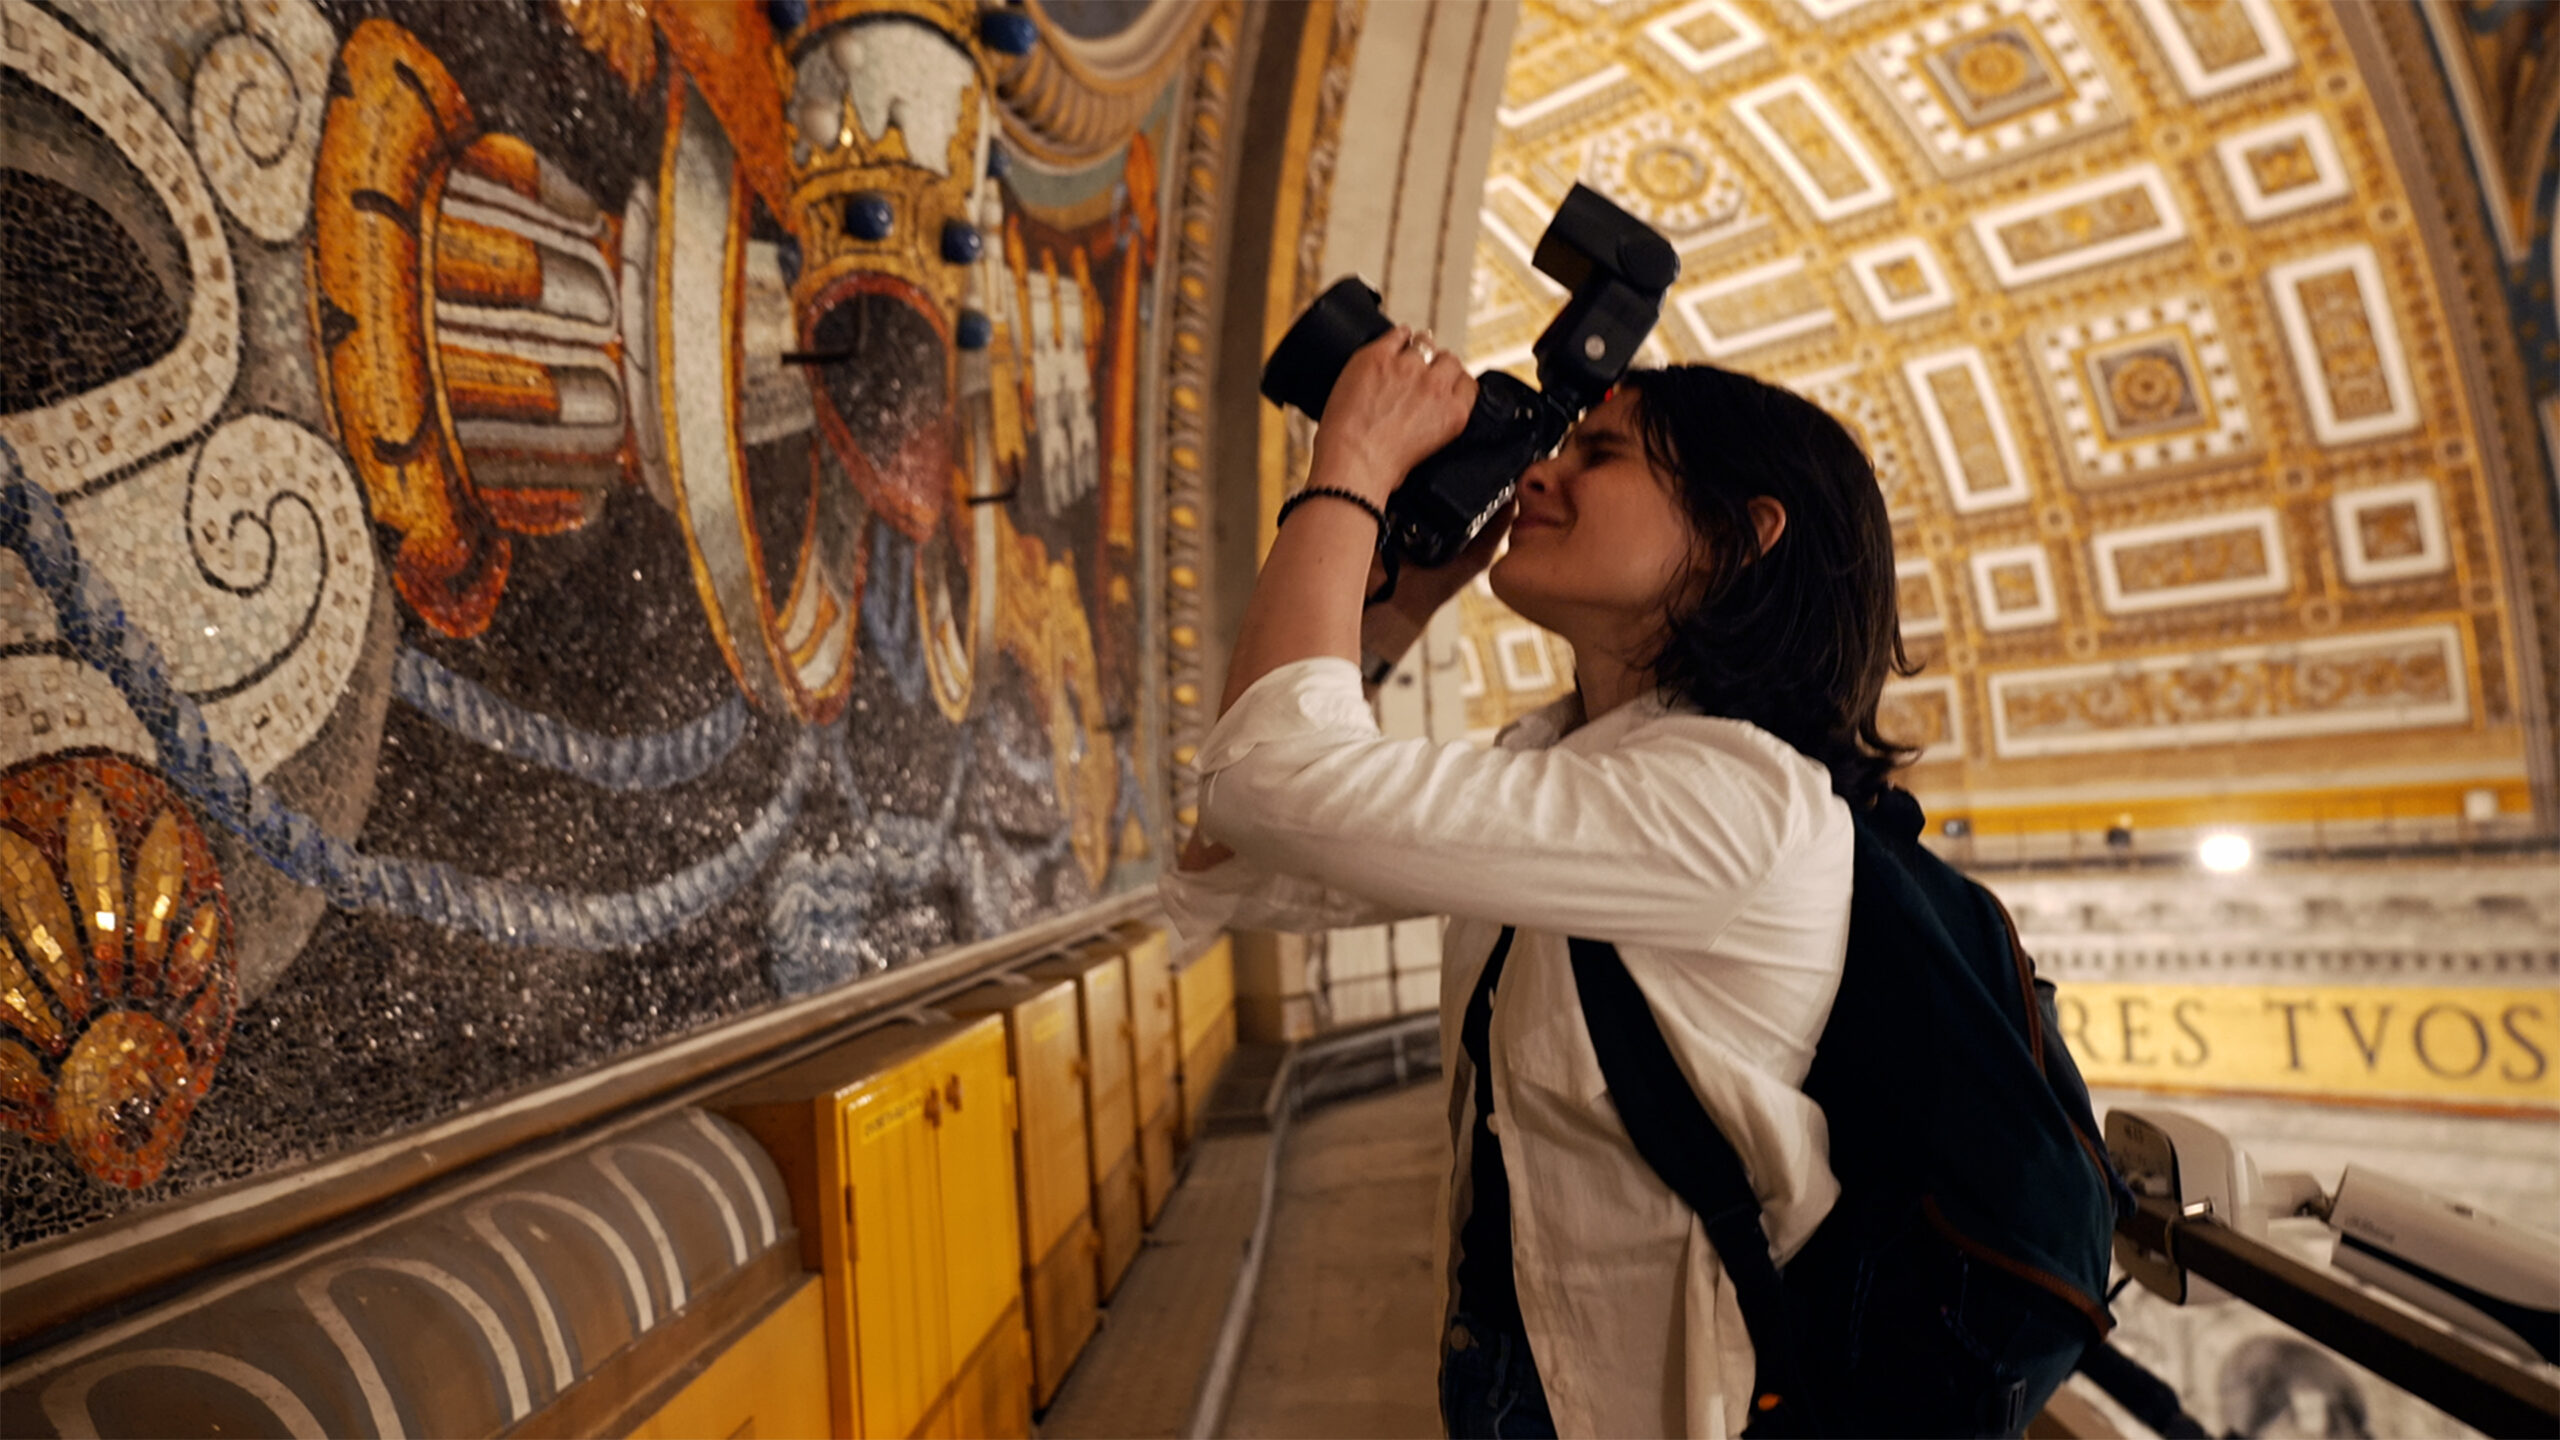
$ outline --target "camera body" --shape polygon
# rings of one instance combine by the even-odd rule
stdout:
[[[1534,266],[1572,291],[1564,307],[1531,348],[1540,382],[1535,388],[1499,371],[1479,376],[1476,402],[1461,435],[1417,466],[1389,500],[1381,550],[1391,559],[1430,568],[1452,560],[1512,498],[1521,472],[1554,449],[1572,425],[1618,381],[1659,318],[1663,295],[1679,274],[1678,258],[1666,239],[1594,191],[1576,184],[1532,254]],[[1337,281],[1291,326],[1265,363],[1260,388],[1266,399],[1295,406],[1319,423],[1334,384],[1353,353],[1393,328],[1375,290],[1354,277]]]

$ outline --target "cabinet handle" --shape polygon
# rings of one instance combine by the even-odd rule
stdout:
[[[942,1099],[940,1092],[929,1087],[925,1091],[923,1109],[925,1118],[928,1124],[938,1126],[941,1121]]]
[[[948,1077],[945,1087],[945,1098],[950,1109],[956,1113],[962,1109],[964,1091],[962,1077],[955,1073]]]

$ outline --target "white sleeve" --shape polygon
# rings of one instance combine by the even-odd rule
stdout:
[[[1187,941],[1228,929],[1263,929],[1305,933],[1373,925],[1414,917],[1417,912],[1396,909],[1301,877],[1275,872],[1238,855],[1202,872],[1167,871],[1159,879],[1159,894],[1170,922]]]
[[[1174,929],[1188,940],[1226,929],[1269,929],[1304,933],[1387,923],[1433,912],[1394,907],[1261,862],[1256,856],[1240,853],[1204,871],[1166,870],[1159,878],[1159,894]],[[1267,737],[1295,728],[1264,677],[1231,707],[1204,739],[1198,767],[1205,780],[1212,770],[1211,758],[1250,749]],[[1378,733],[1353,669],[1353,707],[1372,735]],[[1349,669],[1348,661],[1300,661],[1273,673],[1290,674],[1329,663]]]
[[[1282,667],[1255,683],[1213,730],[1201,753],[1201,830],[1262,871],[1367,899],[1387,914],[1446,914],[1610,941],[1692,950],[1707,947],[1761,885],[1822,799],[1807,793],[1820,771],[1774,738],[1739,722],[1673,714],[1642,722],[1612,749],[1583,755],[1565,747],[1521,752],[1382,736],[1362,696],[1356,667],[1342,659],[1316,659]]]

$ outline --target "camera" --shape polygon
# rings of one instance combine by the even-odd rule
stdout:
[[[1680,273],[1670,242],[1597,192],[1576,183],[1533,251],[1532,264],[1572,292],[1564,307],[1531,347],[1539,380],[1536,388],[1500,371],[1479,375],[1476,401],[1462,434],[1419,464],[1389,500],[1380,547],[1392,585],[1399,561],[1431,568],[1451,561],[1513,497],[1521,472],[1554,449],[1574,423],[1617,382],[1658,319],[1664,294]],[[1344,278],[1325,291],[1283,336],[1263,367],[1260,392],[1275,403],[1294,406],[1318,422],[1340,373],[1355,351],[1392,329],[1376,291],[1356,278]]]

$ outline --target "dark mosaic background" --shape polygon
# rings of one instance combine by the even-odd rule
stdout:
[[[703,9],[588,3],[117,6],[0,0],[0,662],[0,1167],[10,1248],[201,1187],[336,1153],[715,1023],[1152,881],[1160,761],[1138,738],[1149,527],[1139,414],[1168,92],[1130,142],[1080,168],[969,148],[987,112],[977,38],[911,25],[883,68],[812,33],[802,4]],[[734,394],[660,384],[648,369],[727,355]],[[1128,25],[1141,6],[1075,6],[1076,34]],[[899,131],[868,133],[886,85],[905,109]]]

